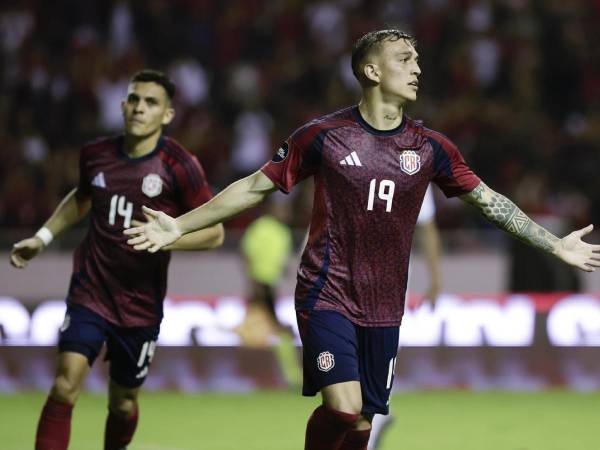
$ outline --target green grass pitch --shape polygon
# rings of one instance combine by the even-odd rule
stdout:
[[[382,450],[600,450],[600,393],[579,393],[564,391],[525,393],[441,391],[396,394],[392,400],[392,409],[397,421],[386,437]],[[151,393],[142,393],[140,425],[130,450],[302,450],[305,422],[318,400],[287,392],[262,392],[244,395],[234,394],[187,394],[171,392]],[[33,438],[38,414],[44,400],[44,393],[0,394],[0,449],[5,450],[24,450],[33,448]],[[70,450],[101,450],[106,407],[104,395],[84,394],[75,408]]]

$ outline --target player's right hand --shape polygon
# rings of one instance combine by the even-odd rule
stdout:
[[[18,242],[14,244],[10,256],[11,265],[17,268],[25,268],[30,260],[42,251],[45,246],[39,237],[31,237]]]
[[[137,250],[146,250],[151,253],[155,253],[162,248],[174,242],[181,237],[181,233],[178,228],[177,223],[175,219],[160,211],[155,211],[143,205],[142,210],[149,222],[142,226],[134,227],[124,230],[124,234],[133,237],[126,242]]]

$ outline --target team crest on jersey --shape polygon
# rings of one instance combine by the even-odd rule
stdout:
[[[326,352],[322,352],[318,355],[317,362],[318,369],[324,372],[328,372],[333,368],[335,364],[334,355],[328,351],[324,351]]]
[[[146,195],[151,198],[158,196],[162,191],[162,180],[158,174],[147,174],[143,179],[142,188],[142,192]]]
[[[419,171],[421,166],[420,157],[415,151],[411,150],[406,150],[401,153],[400,157],[400,162],[401,170],[409,175],[413,175]]]
[[[285,160],[288,154],[288,145],[285,141],[274,155],[271,161],[275,163],[277,163],[281,162]]]

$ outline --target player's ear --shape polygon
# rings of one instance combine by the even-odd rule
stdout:
[[[167,125],[172,122],[175,116],[175,112],[174,108],[170,107],[167,107],[163,115],[162,124],[163,125]]]
[[[363,73],[366,81],[367,80],[368,81],[376,84],[380,82],[380,71],[378,65],[374,63],[368,63],[363,66]]]
[[[124,118],[125,115],[125,112],[126,100],[122,100],[121,103],[121,110]]]

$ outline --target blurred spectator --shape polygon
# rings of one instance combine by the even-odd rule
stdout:
[[[198,153],[216,190],[241,174],[252,171],[266,161],[283,137],[281,133],[325,112],[356,102],[356,85],[351,74],[347,50],[355,39],[370,29],[396,25],[416,33],[423,71],[420,99],[407,113],[448,134],[460,147],[474,169],[496,189],[507,192],[524,185],[532,167],[552,175],[539,181],[541,194],[522,207],[530,213],[543,209],[560,216],[564,204],[586,198],[586,220],[600,223],[600,178],[595,175],[600,139],[600,50],[594,40],[600,21],[599,2],[552,0],[537,3],[532,0],[409,0],[401,2],[386,0],[286,0],[170,1],[165,0],[13,1],[0,2],[0,225],[13,227],[36,226],[47,213],[48,203],[60,198],[77,161],[77,143],[99,134],[112,132],[120,121],[120,111],[113,107],[114,99],[124,95],[127,74],[147,66],[168,70],[178,84],[177,117],[168,132]],[[473,215],[451,214],[461,203],[441,202],[440,228],[489,227]]]
[[[121,57],[131,48],[134,39],[133,20],[131,9],[129,3],[125,0],[119,0],[114,3],[113,9],[110,17],[109,34],[109,40],[111,56],[117,59]]]
[[[263,206],[264,213],[250,224],[240,240],[240,252],[243,258],[247,282],[247,309],[245,319],[236,329],[244,345],[255,347],[266,347],[275,344],[272,348],[288,387],[299,388],[302,382],[302,371],[293,339],[294,334],[291,328],[280,322],[276,312],[277,288],[288,265],[293,252],[293,239],[289,224],[290,217],[287,201],[280,198],[285,196],[280,193]]]
[[[178,98],[177,97],[178,106],[187,107],[193,107],[205,101],[209,93],[209,82],[207,74],[200,63],[192,58],[187,58],[174,61],[169,70],[169,74],[177,86]]]
[[[547,192],[549,184],[544,175],[534,172],[530,172],[523,177],[519,185],[515,186],[513,197],[529,214],[532,219],[543,226],[548,230],[559,236],[567,234],[570,229],[581,227],[588,223],[589,202],[579,193],[559,191],[551,197]],[[510,250],[509,267],[509,280],[508,287],[511,292],[564,292],[569,291],[576,292],[580,290],[581,284],[579,274],[576,269],[566,265],[556,264],[553,257],[544,253],[530,251],[529,247],[511,241],[509,245]]]
[[[242,112],[235,121],[234,130],[234,137],[232,146],[231,165],[236,174],[235,177],[245,176],[253,172],[267,161],[272,152],[270,136],[273,121],[270,115],[264,111],[260,110],[248,110]]]
[[[94,87],[94,92],[99,109],[98,116],[98,125],[99,129],[111,133],[121,129],[123,121],[121,110],[114,105],[119,105],[121,101],[126,95],[128,83],[128,78],[119,74],[117,70],[111,70],[106,77],[99,78]]]

